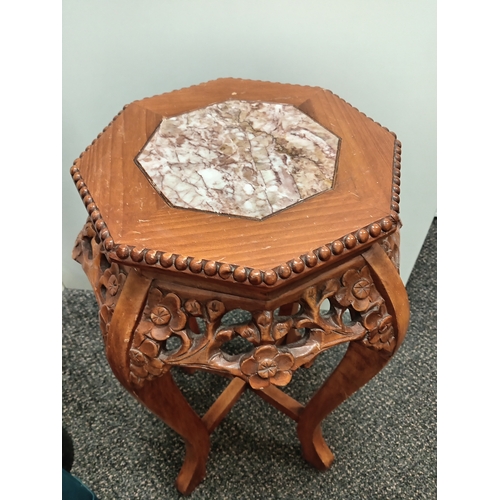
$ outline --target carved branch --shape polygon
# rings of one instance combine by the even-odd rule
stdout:
[[[365,266],[351,268],[336,277],[306,289],[299,300],[300,308],[297,313],[284,316],[274,316],[270,310],[253,310],[249,321],[239,324],[222,324],[223,315],[230,309],[222,301],[214,299],[204,301],[172,292],[157,279],[151,289],[139,324],[134,333],[130,359],[130,369],[139,385],[164,373],[173,365],[189,366],[237,376],[247,381],[254,389],[261,389],[270,385],[285,386],[291,379],[294,370],[311,361],[322,351],[340,343],[360,341],[368,347],[390,353],[394,345],[391,318],[370,274],[369,267]],[[255,346],[250,353],[229,355],[220,348],[238,336],[243,337]],[[304,329],[304,334],[296,341],[281,346],[281,341],[290,332]],[[193,332],[189,327],[191,318],[197,318],[204,323],[204,334]],[[176,338],[181,345],[174,350],[168,348],[168,342]],[[325,299],[328,304],[328,310],[321,310]],[[350,321],[345,316],[346,310],[350,313]]]

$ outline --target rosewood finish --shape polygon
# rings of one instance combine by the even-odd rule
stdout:
[[[247,388],[297,422],[297,431],[305,459],[320,470],[330,467],[334,458],[321,433],[321,420],[381,370],[401,345],[409,322],[409,307],[406,292],[399,276],[399,210],[401,143],[387,130],[332,93],[319,88],[232,79],[222,79],[131,103],[123,110],[74,163],[70,172],[90,216],[76,241],[73,257],[81,264],[92,285],[99,305],[100,323],[109,364],[122,386],[186,440],[186,459],[175,484],[181,493],[188,494],[204,479],[210,443],[209,436]],[[292,105],[339,138],[337,170],[333,187],[260,220],[175,207],[158,192],[134,160],[164,119],[230,100]],[[278,389],[290,383],[297,368],[310,366],[319,353],[341,343],[350,343],[343,359],[305,407]],[[193,411],[172,378],[171,369],[176,366],[191,370],[201,369],[233,379],[202,418]],[[250,350],[236,355],[227,354],[224,345],[239,337],[246,339]],[[229,311],[247,310],[248,320],[237,325],[227,321]]]

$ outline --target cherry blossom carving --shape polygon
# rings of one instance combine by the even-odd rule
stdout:
[[[186,329],[188,314],[183,310],[180,297],[173,293],[165,293],[158,288],[154,287],[149,294],[148,302],[143,313],[143,319],[138,326],[134,334],[133,342],[130,351],[130,358],[131,380],[137,385],[141,385],[145,380],[162,375],[170,367],[167,363],[169,359],[183,354],[191,348],[193,340]],[[181,345],[176,349],[169,352],[165,343],[173,334],[181,340]],[[197,307],[192,300],[189,305],[197,313]]]
[[[335,295],[336,300],[343,306],[351,306],[357,311],[365,311],[369,306],[372,301],[371,294],[373,283],[369,271],[368,266],[364,266],[361,270],[349,269],[342,277],[341,281],[343,286]]]
[[[383,350],[391,354],[395,347],[396,341],[392,324],[392,320],[391,316],[385,316],[380,322],[375,330],[369,333],[368,337],[364,341],[365,344],[378,350]]]
[[[154,288],[150,294],[148,305],[144,312],[149,318],[152,324],[151,328],[149,332],[153,339],[159,341],[163,341],[170,337],[171,333],[180,331],[186,326],[187,318],[186,314],[182,311],[180,298],[176,294],[170,293],[164,295],[158,288]]]
[[[119,293],[126,279],[126,275],[125,274],[116,263],[112,263],[110,267],[104,271],[99,281],[99,285],[101,285],[101,300],[107,305],[113,308],[116,305]]]
[[[396,341],[392,324],[392,318],[388,313],[384,302],[382,302],[372,308],[361,316],[363,324],[369,333],[364,340],[365,345],[379,350],[383,350],[390,353],[394,350]]]
[[[284,386],[288,384],[292,377],[292,373],[291,369],[295,361],[293,356],[288,352],[279,349],[274,345],[266,345],[259,347],[248,357],[241,362],[241,370],[243,374],[247,375],[250,386],[254,389],[263,389],[271,384],[279,386]]]
[[[275,315],[269,310],[250,310],[250,320],[239,324],[223,324],[224,314],[230,310],[222,300],[214,299],[204,301],[172,292],[158,279],[152,287],[141,319],[135,331],[130,352],[130,377],[134,384],[141,385],[146,381],[163,374],[173,365],[179,365],[209,369],[243,378],[255,389],[261,389],[271,385],[284,386],[290,382],[294,370],[303,365],[308,365],[323,350],[344,342],[362,342],[366,347],[385,351],[389,356],[395,348],[394,328],[383,298],[377,290],[370,273],[367,265],[353,267],[321,283],[307,288],[298,301],[300,306],[297,313],[283,316]],[[228,355],[221,347],[238,336],[243,337],[255,346],[250,353]],[[205,324],[201,334],[190,330],[191,318]],[[108,284],[107,290],[114,290],[113,273],[111,269],[102,282]],[[169,348],[169,339],[175,336],[180,340],[180,347]],[[346,310],[350,312],[350,319],[345,316]],[[292,340],[286,340],[292,331]]]

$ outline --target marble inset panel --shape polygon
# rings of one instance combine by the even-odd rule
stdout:
[[[136,160],[160,194],[176,207],[261,219],[333,187],[339,148],[339,138],[292,105],[234,100],[230,100],[174,117],[165,118],[137,156]]]

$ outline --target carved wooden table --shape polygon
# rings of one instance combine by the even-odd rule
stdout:
[[[399,189],[401,144],[393,134],[329,91],[318,88],[231,79],[222,79],[131,103],[123,110],[74,163],[70,172],[90,216],[75,244],[73,257],[81,264],[92,285],[100,308],[100,323],[110,366],[122,385],[185,440],[187,453],[175,486],[186,495],[205,477],[210,435],[247,387],[295,421],[304,458],[318,469],[329,469],[334,458],[321,433],[321,420],[381,370],[402,343],[410,319],[406,292],[399,276]],[[321,351],[342,343],[349,343],[345,356],[305,407],[278,389],[289,383],[295,370],[310,365]],[[233,379],[203,417],[196,415],[169,373],[173,366],[204,370]],[[227,343],[244,338],[251,348],[239,354],[228,354]],[[247,320],[239,324],[227,323],[227,313],[236,309],[246,311]]]

